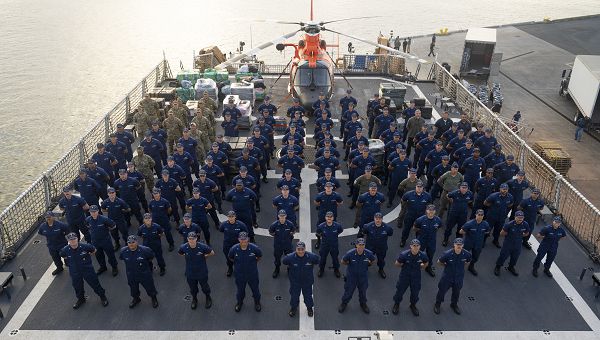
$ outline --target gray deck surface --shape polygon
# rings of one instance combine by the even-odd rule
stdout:
[[[591,329],[573,303],[556,281],[541,275],[537,279],[530,275],[531,264],[535,256],[533,251],[524,250],[517,265],[521,275],[517,278],[504,270],[499,278],[493,275],[494,262],[500,251],[490,244],[484,249],[477,267],[481,275],[474,277],[467,271],[460,301],[464,315],[458,316],[451,311],[447,301],[442,307],[442,315],[435,315],[432,310],[441,270],[437,269],[438,276],[434,279],[423,273],[419,305],[421,317],[413,317],[408,308],[409,291],[405,294],[399,316],[391,315],[392,299],[399,270],[392,265],[399,251],[400,230],[396,228],[395,216],[387,216],[396,233],[389,241],[386,270],[388,276],[385,280],[378,277],[375,265],[370,270],[368,297],[371,314],[367,316],[359,309],[357,291],[344,315],[337,312],[343,290],[343,281],[334,277],[331,267],[327,269],[323,278],[316,278],[314,290],[315,306],[314,330],[374,330],[378,329],[412,331],[587,331]],[[246,304],[240,313],[234,313],[235,295],[234,279],[225,277],[225,260],[221,250],[222,235],[211,224],[212,242],[216,255],[208,260],[209,280],[213,293],[213,308],[207,311],[203,307],[203,295],[199,296],[198,310],[192,311],[184,298],[188,293],[188,287],[183,274],[185,261],[175,252],[165,252],[168,273],[163,277],[154,274],[160,306],[157,310],[151,308],[149,298],[142,292],[142,303],[132,311],[127,308],[130,298],[123,264],[119,265],[121,271],[115,279],[106,272],[100,278],[111,304],[105,308],[100,305],[97,297],[86,284],[86,294],[90,297],[87,304],[77,311],[73,311],[71,306],[75,299],[67,271],[55,278],[21,326],[21,330],[163,330],[178,331],[195,330],[299,330],[299,317],[291,318],[286,314],[289,308],[288,280],[285,269],[277,280],[270,277],[273,269],[272,238],[257,235],[257,243],[265,254],[259,265],[263,308],[261,313],[254,312],[250,291],[247,290]],[[29,278],[25,283],[20,277],[15,278],[12,301],[8,301],[5,296],[0,297],[0,306],[7,318],[0,320],[3,329],[51,263],[43,240],[36,244],[29,242],[18,257],[4,266],[1,270],[18,272],[19,266],[24,266]],[[564,275],[595,314],[600,318],[600,302],[594,299],[595,290],[588,274],[583,281],[579,281],[579,274],[584,267],[600,268],[591,262],[570,235],[561,243],[556,263]],[[351,227],[355,212],[348,208],[350,202],[344,180],[340,191],[345,201],[339,212],[339,220],[346,229],[340,240],[340,256],[352,246],[356,231]],[[275,213],[271,205],[271,198],[277,194],[276,179],[270,179],[269,184],[262,184],[262,210],[258,218],[260,227],[267,227],[274,219]],[[377,87],[380,80],[351,78],[354,94],[359,100],[359,112],[363,113],[366,102]],[[281,102],[286,79],[282,79],[273,90],[274,101],[284,109],[289,104]],[[437,91],[432,83],[418,84],[422,92],[429,98]],[[506,102],[524,99],[528,94],[513,93],[505,88]],[[339,78],[333,102],[337,103],[346,86],[343,80]],[[315,231],[316,211],[312,209],[310,219],[311,232]],[[564,119],[554,120],[557,129],[569,126]],[[314,197],[317,189],[311,184],[309,196]],[[439,240],[436,259],[444,249]],[[42,239],[35,234],[30,241]],[[224,203],[224,210],[228,210],[229,203]],[[575,25],[576,21],[561,24]],[[306,131],[313,131],[311,123]],[[383,210],[386,215],[393,208]],[[412,89],[407,98],[414,96]],[[301,215],[301,222],[308,216]],[[542,27],[552,27],[552,23]]]

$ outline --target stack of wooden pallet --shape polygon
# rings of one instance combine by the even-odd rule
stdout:
[[[569,170],[572,165],[572,161],[570,155],[566,151],[562,150],[562,147],[558,143],[551,141],[539,141],[533,144],[533,150],[537,153],[553,167],[559,173],[564,176],[568,173]]]

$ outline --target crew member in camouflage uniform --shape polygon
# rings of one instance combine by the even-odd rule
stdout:
[[[151,126],[151,121],[149,116],[143,108],[139,108],[133,117],[133,121],[138,135],[143,137],[145,132],[151,129],[152,125]]]
[[[197,125],[193,121],[190,125],[190,131],[189,129],[190,137],[195,139],[198,143],[196,149],[196,153],[199,164],[204,164],[204,161],[206,153],[205,145],[206,145],[210,142],[206,133],[198,129]]]
[[[176,142],[182,137],[183,131],[185,127],[181,120],[175,116],[175,112],[172,108],[168,113],[168,117],[163,121],[163,125],[167,132],[167,145],[169,154],[173,154],[173,147]]]
[[[208,137],[203,139],[203,142],[205,150],[210,150],[211,143],[214,139],[214,128],[206,117],[204,117],[200,110],[197,114],[192,121],[192,123],[196,123],[197,128]]]
[[[202,109],[207,109],[211,111],[211,114],[214,121],[214,113],[216,113],[218,109],[217,105],[213,99],[209,97],[208,91],[204,90],[202,98],[199,101],[199,107]],[[212,124],[216,123],[210,119],[209,120]]]
[[[169,111],[169,115],[171,113],[183,123],[184,127],[187,127],[189,123],[188,121],[187,112],[182,106],[179,100],[175,100],[172,107]]]
[[[215,139],[216,131],[215,133],[216,120],[213,111],[207,108],[206,108],[202,111],[202,115],[208,120],[210,128],[208,135],[211,145],[214,141],[215,143]]]
[[[142,100],[140,101],[139,105],[142,109],[144,111],[151,117],[151,121],[160,117],[159,104],[155,101],[151,99],[149,94],[146,94]]]
[[[154,173],[155,161],[148,155],[144,154],[143,147],[138,146],[137,151],[137,155],[133,157],[132,162],[137,170],[144,176],[145,182],[148,189],[152,191],[154,187]]]

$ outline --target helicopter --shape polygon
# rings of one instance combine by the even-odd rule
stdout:
[[[290,65],[288,92],[293,98],[298,98],[303,107],[310,108],[320,95],[324,95],[326,100],[330,100],[333,94],[335,77],[334,71],[335,63],[331,56],[327,51],[327,47],[333,47],[337,45],[327,45],[326,41],[322,39],[320,33],[326,31],[381,48],[392,54],[400,55],[408,59],[415,60],[420,63],[427,63],[427,61],[411,54],[396,50],[390,47],[326,28],[325,25],[344,21],[375,18],[376,17],[358,17],[316,22],[313,18],[313,0],[310,2],[310,21],[304,22],[257,20],[259,22],[267,22],[290,25],[300,25],[299,29],[262,44],[244,53],[238,55],[216,66],[217,69],[224,69],[231,65],[256,54],[269,47],[274,45],[278,51],[282,51],[287,47],[294,47],[294,55],[284,69],[282,76]],[[291,43],[285,43],[285,41],[297,35],[300,32],[304,32],[304,36],[297,44]]]

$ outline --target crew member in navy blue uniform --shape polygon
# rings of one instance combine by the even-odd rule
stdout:
[[[150,132],[152,138],[157,140],[162,144],[161,157],[163,164],[166,164],[167,158],[167,134],[165,130],[160,128],[160,123],[157,119],[152,122],[152,126],[151,129],[147,132]],[[141,136],[141,131],[140,134]]]
[[[180,219],[178,203],[178,195],[182,190],[178,183],[175,179],[171,178],[167,169],[162,171],[161,179],[157,180],[154,187],[160,189],[161,197],[169,202],[171,208],[170,215],[178,226],[180,223]],[[185,209],[185,202],[179,202],[179,204],[183,203],[182,209]]]
[[[380,99],[378,93],[374,93],[372,98],[368,100],[367,107],[368,127],[369,131],[372,131],[374,124],[375,115],[376,113],[379,109],[379,103]]]
[[[338,159],[331,155],[330,149],[324,149],[324,155],[316,159],[311,167],[317,170],[318,178],[324,176],[324,171],[327,167],[334,171],[340,168],[340,163]]]
[[[469,188],[474,188],[475,184],[480,177],[481,172],[485,169],[485,164],[484,160],[480,156],[480,150],[474,147],[472,156],[465,159],[466,160],[462,163],[461,170],[464,176],[464,180],[469,186]]]
[[[411,162],[406,156],[406,152],[403,148],[398,151],[398,157],[389,162],[388,169],[390,172],[390,183],[388,189],[388,203],[387,207],[390,208],[396,195],[398,191],[398,187],[401,182],[408,177],[408,172],[411,167]]]
[[[320,110],[320,114],[322,114],[316,118],[315,123],[314,134],[315,134],[320,130],[325,127],[325,130],[330,131],[333,127],[334,124],[332,119],[327,116],[327,111]]]
[[[424,252],[420,250],[420,241],[417,239],[413,239],[410,243],[410,249],[401,252],[395,262],[395,266],[401,267],[401,271],[396,286],[396,292],[393,297],[394,303],[392,310],[393,315],[397,315],[399,312],[399,306],[406,289],[410,287],[410,307],[412,314],[419,317],[419,311],[416,305],[419,299],[419,294],[421,287],[421,269],[429,267],[429,258]]]
[[[279,210],[277,220],[270,225],[269,230],[269,234],[273,236],[274,244],[274,260],[275,268],[272,275],[274,279],[280,274],[281,257],[292,252],[292,244],[293,236],[297,228],[295,224],[288,220],[286,211],[282,209],[283,210]]]
[[[132,214],[137,218],[138,224],[142,224],[142,217],[140,204],[138,194],[138,190],[140,189],[141,185],[136,179],[128,177],[127,169],[118,169],[119,178],[115,180],[114,184],[114,188],[117,192],[119,197],[126,202],[130,209]],[[128,211],[125,218],[128,226],[131,226],[130,217],[131,219],[131,215]]]
[[[330,118],[331,117],[330,106],[329,102],[325,99],[325,95],[322,91],[319,95],[319,99],[313,103],[312,107],[313,111],[313,115],[316,117],[320,117],[323,111],[327,112],[327,116]]]
[[[91,256],[97,250],[94,246],[88,243],[79,243],[78,237],[75,233],[71,232],[66,237],[68,244],[61,249],[59,253],[61,257],[65,258],[65,263],[69,269],[69,273],[71,278],[72,284],[75,290],[77,300],[73,306],[73,309],[78,309],[86,302],[83,282],[86,281],[100,298],[101,302],[104,307],[108,306],[108,301],[104,290],[99,281],[93,266]]]
[[[190,213],[186,213],[183,218],[183,222],[182,224],[178,226],[177,231],[181,234],[182,238],[182,244],[185,244],[188,240],[188,234],[192,232],[196,234],[197,235],[199,235],[201,230],[199,226],[195,223],[192,220],[192,216]]]
[[[498,184],[497,180],[493,176],[493,172],[494,172],[492,168],[488,168],[485,173],[485,176],[481,178],[477,181],[473,190],[475,196],[471,218],[475,218],[475,212],[480,209],[485,211],[486,209],[484,202],[487,197],[498,190]]]
[[[363,128],[362,124],[358,120],[359,116],[357,111],[355,109],[355,105],[350,102],[348,110],[343,113],[343,117],[347,120],[343,124],[343,131],[341,130],[342,128],[340,127],[341,136],[343,140],[344,144],[345,144],[347,140],[351,137],[355,135],[356,128]]]
[[[125,125],[120,123],[118,124],[117,125],[117,130],[115,133],[117,139],[121,142],[125,144],[127,148],[127,160],[129,163],[132,159],[133,155],[132,145],[135,141],[135,138],[132,133],[129,132],[124,130]]]
[[[138,199],[140,203],[144,209],[144,212],[148,212],[148,200],[146,200],[146,180],[143,174],[135,169],[135,165],[130,161],[127,165],[127,176],[137,180],[140,184],[140,187],[137,189]]]
[[[384,270],[385,264],[385,259],[388,248],[387,240],[393,235],[393,229],[388,224],[383,222],[383,213],[377,212],[374,216],[374,221],[366,224],[363,228],[363,232],[366,237],[366,248],[373,252],[377,258],[378,273],[382,278],[386,278],[386,274]]]
[[[223,247],[222,249],[225,256],[228,268],[226,275],[229,277],[233,274],[233,263],[228,257],[229,251],[238,241],[238,237],[241,232],[247,232],[248,228],[244,223],[236,219],[236,213],[233,211],[229,211],[227,214],[227,221],[221,223],[219,227],[219,231],[224,233],[223,242]]]
[[[288,187],[285,185],[281,187],[281,194],[273,198],[272,201],[273,207],[278,211],[283,210],[286,212],[287,220],[291,222],[295,227],[297,229],[299,225],[296,216],[296,212],[299,208],[299,202],[297,197],[290,195]],[[291,253],[291,247],[290,250]]]
[[[252,243],[254,243],[254,233],[253,228],[257,226],[255,220],[255,213],[253,208],[255,205],[255,201],[258,200],[257,195],[252,190],[245,188],[241,180],[237,180],[234,188],[229,191],[226,196],[226,200],[232,202],[232,209],[236,214],[236,218],[245,224],[248,228],[247,232]]]
[[[271,125],[266,124],[264,117],[260,116],[258,119],[258,124],[254,126],[255,129],[258,128],[260,132],[260,135],[267,138],[269,146],[265,149],[266,154],[267,162],[268,169],[270,169],[270,160],[272,156],[274,147],[274,131]]]
[[[519,171],[516,176],[517,177],[506,182],[509,188],[509,192],[513,197],[513,205],[509,219],[513,219],[519,203],[523,200],[523,191],[529,188],[529,183],[524,177],[526,172],[522,171]]]
[[[346,150],[345,153],[344,161],[348,160],[353,161],[353,157],[349,157],[351,151],[357,149],[359,145],[361,142],[367,147],[369,146],[369,142],[367,138],[368,137],[363,136],[363,129],[359,127],[355,129],[355,133],[346,140],[345,145]]]
[[[128,226],[126,217],[131,210],[129,205],[122,199],[116,196],[116,190],[113,188],[108,188],[107,191],[109,196],[108,199],[102,201],[102,203],[100,207],[103,213],[107,215],[110,219],[114,221],[116,225],[116,229],[111,232],[112,237],[115,242],[115,251],[120,250],[121,246],[119,240],[119,232],[125,244],[126,243],[128,234]]]
[[[448,290],[452,289],[451,301],[450,305],[454,312],[459,315],[461,314],[461,310],[458,305],[458,301],[463,284],[464,279],[465,265],[469,264],[472,258],[471,252],[463,249],[463,239],[457,237],[454,241],[453,249],[448,250],[438,259],[438,263],[444,266],[444,270],[441,278],[438,284],[438,292],[436,296],[436,301],[434,307],[434,313],[440,314],[441,303],[444,301],[444,297]]]
[[[433,258],[436,250],[437,230],[443,227],[441,218],[436,215],[436,209],[435,205],[431,204],[427,206],[425,215],[422,216],[416,219],[413,225],[420,246],[427,255],[429,259]],[[435,277],[434,268],[430,262],[425,268],[425,270],[430,276]]]
[[[317,179],[316,184],[318,193],[319,192],[321,192],[325,190],[325,186],[327,182],[331,182],[333,187],[334,192],[335,191],[341,187],[340,181],[336,179],[333,174],[332,169],[328,168],[326,168],[324,172],[324,176],[321,177]]]
[[[483,136],[480,137],[474,140],[474,145],[480,149],[482,157],[486,156],[492,152],[494,147],[497,143],[496,137],[492,136],[492,131],[490,128],[486,128]]]
[[[201,171],[203,171],[207,178],[211,180],[220,186],[221,191],[221,195],[215,193],[215,199],[218,205],[222,200],[223,196],[225,195],[226,189],[225,175],[224,171],[220,166],[216,164],[213,158],[213,154],[212,150],[205,158],[205,163],[201,168],[198,174],[199,176]],[[255,160],[252,156],[248,160]],[[255,164],[258,166],[258,163]]]
[[[468,210],[470,205],[471,207],[473,200],[473,193],[468,188],[468,183],[464,182],[460,184],[460,188],[447,194],[448,201],[450,202],[450,206],[447,218],[447,221],[442,244],[444,247],[447,246],[448,240],[456,224],[457,227],[456,232],[456,237],[460,237],[460,229],[468,219]]]
[[[152,258],[156,257],[157,263],[160,269],[160,276],[164,276],[166,269],[166,264],[163,257],[162,246],[161,238],[164,233],[163,227],[159,224],[154,222],[153,216],[149,213],[145,213],[144,216],[144,222],[138,229],[137,235],[143,237],[143,245],[148,248],[152,250],[153,254]],[[153,266],[151,260],[149,264],[151,270]]]
[[[524,213],[518,210],[515,214],[515,219],[509,222],[504,225],[500,234],[505,237],[500,253],[495,265],[494,273],[496,276],[500,276],[500,269],[504,264],[507,258],[510,257],[509,263],[507,268],[514,276],[518,276],[518,272],[516,271],[515,267],[521,252],[522,246],[522,237],[529,235],[529,226],[524,220]]]
[[[551,279],[553,276],[550,270],[552,264],[556,256],[560,240],[566,236],[566,232],[562,227],[562,220],[559,216],[554,217],[551,225],[548,225],[542,228],[535,238],[541,238],[541,240],[536,257],[533,263],[532,275],[536,277],[538,276],[538,269],[544,256],[546,256],[546,260],[544,264],[544,268],[543,272]]]
[[[87,176],[86,168],[81,168],[79,171],[79,176],[75,180],[73,184],[74,189],[78,191],[83,199],[90,205],[98,205],[100,194],[102,190],[99,184],[93,179]]]
[[[253,243],[249,243],[249,238],[247,233],[243,231],[239,233],[238,239],[240,243],[231,247],[228,254],[228,259],[234,263],[234,270],[235,282],[237,287],[235,311],[238,312],[241,310],[245,296],[246,285],[249,285],[252,291],[256,311],[260,312],[262,308],[260,300],[261,296],[259,288],[259,277],[257,265],[258,261],[262,258],[262,252],[260,248]]]
[[[64,197],[59,200],[58,206],[66,215],[67,224],[68,224],[71,231],[76,234],[79,240],[79,233],[83,234],[86,242],[90,242],[90,235],[85,223],[85,213],[89,208],[89,206],[83,198],[73,195],[71,187],[65,187],[63,190]]]
[[[309,318],[314,315],[313,307],[314,305],[312,287],[313,289],[314,277],[313,268],[320,260],[318,255],[306,251],[305,243],[300,241],[296,244],[296,248],[295,252],[289,254],[282,259],[283,264],[288,266],[288,276],[290,283],[290,303],[291,307],[288,313],[289,317],[294,317],[298,311],[300,293],[302,293]]]
[[[354,112],[354,108],[357,104],[357,100],[351,96],[352,90],[347,88],[346,95],[340,99],[339,104],[341,116],[340,123],[340,137],[343,138],[345,133],[345,126],[351,119],[352,112]]]
[[[301,187],[300,183],[297,178],[292,177],[292,171],[289,169],[285,169],[284,174],[284,176],[278,181],[277,185],[276,185],[278,189],[280,189],[285,185],[287,185],[291,195],[296,196],[294,197],[299,198],[300,187]],[[319,182],[317,180],[317,188]],[[330,173],[331,175],[331,171],[330,169]]]
[[[501,248],[498,240],[509,210],[514,203],[512,195],[508,191],[508,186],[505,182],[499,185],[499,192],[493,193],[484,200],[484,205],[488,207],[486,212],[487,220],[492,229],[493,239],[493,243],[497,248]]]
[[[228,103],[223,109],[223,110],[222,114],[224,118],[226,114],[229,113],[231,117],[231,119],[237,122],[238,118],[242,115],[240,110],[236,107],[235,103],[235,99],[231,96],[228,101]]]
[[[448,156],[447,152],[443,149],[443,145],[441,141],[437,141],[433,150],[429,151],[425,158],[425,162],[427,166],[426,174],[427,178],[427,182],[425,190],[429,192],[432,187],[434,182],[434,178],[432,174],[433,169],[437,166],[442,163],[442,158]]]
[[[238,125],[237,124],[237,120],[232,119],[231,113],[229,112],[224,112],[224,120],[221,124],[221,128],[222,127],[224,132],[224,136],[229,137],[238,137],[239,135]]]
[[[216,196],[220,196],[219,188],[215,182],[207,178],[205,170],[201,170],[199,174],[199,178],[193,183],[194,188],[198,188],[202,197],[206,198],[212,206],[208,211],[214,223],[216,228],[221,224],[217,215],[215,204]],[[219,201],[216,201],[219,212],[222,213],[222,207]]]
[[[440,195],[443,190],[441,186],[439,185],[438,181],[441,176],[452,169],[450,162],[449,164],[450,157],[447,155],[441,157],[441,163],[434,167],[431,171],[430,175],[433,183],[429,192],[432,197],[432,200],[436,200]],[[429,175],[428,178],[429,181]]]
[[[305,164],[303,160],[298,156],[294,154],[294,149],[288,149],[287,154],[282,156],[278,161],[278,166],[283,169],[290,169],[292,172],[292,176],[300,181],[301,181],[300,173]]]
[[[114,155],[117,161],[116,168],[123,168],[126,166],[128,150],[127,151],[127,146],[123,143],[117,140],[116,134],[112,133],[109,136],[109,141],[105,144],[106,151]]]
[[[364,174],[367,166],[371,166],[372,170],[376,170],[378,165],[374,158],[370,155],[370,151],[368,147],[364,147],[361,154],[353,158],[350,165],[349,183],[353,183],[359,177]],[[353,194],[356,189],[353,184],[352,186],[351,184],[349,198]]]
[[[96,258],[100,266],[97,272],[98,276],[107,270],[105,255],[108,257],[108,261],[112,268],[112,275],[115,276],[118,274],[117,261],[114,252],[114,248],[111,239],[111,230],[115,229],[117,224],[108,217],[99,214],[99,206],[94,205],[89,208],[90,214],[86,219],[86,224],[89,230],[91,237],[91,242],[96,248],[96,253],[95,251]]]
[[[38,230],[38,234],[46,237],[48,250],[56,268],[52,273],[53,276],[61,273],[64,269],[62,260],[60,254],[60,250],[67,246],[66,235],[71,232],[67,224],[55,220],[53,212],[48,210],[45,214],[45,221],[40,226]]]
[[[403,225],[402,236],[400,246],[404,247],[414,223],[416,219],[424,215],[428,205],[432,203],[432,199],[430,194],[424,191],[423,184],[420,180],[416,184],[415,189],[405,193],[402,197],[402,209],[406,211],[403,221]]]
[[[503,163],[507,160],[505,156],[503,152],[502,154],[502,145],[498,144],[495,144],[493,152],[484,157],[484,159],[486,163],[486,167],[494,169],[493,168],[496,164]]]
[[[417,167],[417,177],[421,178],[426,172],[425,170],[426,164],[425,160],[430,151],[434,150],[438,142],[434,137],[434,131],[429,131],[427,137],[419,141],[416,145],[415,150],[415,154],[414,159],[418,159]]]
[[[93,159],[89,159],[87,162],[87,166],[86,171],[89,177],[95,180],[100,186],[100,192],[99,194],[102,199],[107,199],[107,194],[106,189],[108,186],[110,179],[110,177],[106,171],[102,168],[98,167]]]
[[[338,309],[338,313],[343,313],[347,307],[347,305],[351,299],[356,288],[358,288],[359,294],[359,303],[364,313],[369,314],[370,310],[366,303],[367,301],[366,293],[368,286],[368,267],[375,261],[376,257],[371,251],[365,248],[365,240],[362,238],[358,238],[355,243],[356,248],[349,251],[343,256],[342,261],[343,264],[348,266],[345,277],[344,292],[341,303]]]
[[[436,131],[435,137],[436,139],[440,139],[445,132],[449,130],[450,130],[453,125],[453,121],[449,118],[449,114],[447,110],[442,112],[442,117],[436,121],[434,125],[435,127],[435,133]],[[448,140],[445,141],[449,141],[449,138]]]
[[[375,131],[375,137],[378,138],[383,134],[383,132],[389,128],[391,123],[395,122],[395,118],[389,113],[389,109],[388,107],[384,107],[382,111],[382,114],[375,118],[375,123],[377,128]]]
[[[356,205],[358,206],[357,215],[360,211],[360,219],[355,222],[355,227],[359,227],[359,234],[362,238],[364,225],[371,222],[372,222],[376,213],[380,212],[382,204],[385,202],[385,198],[383,194],[377,191],[377,183],[371,182],[369,186],[368,192],[362,194],[358,197]],[[358,226],[356,223],[358,221]]]
[[[187,234],[187,243],[182,244],[178,251],[179,254],[185,257],[186,265],[185,274],[192,298],[191,309],[196,309],[198,301],[197,296],[199,290],[198,287],[199,285],[205,295],[205,308],[208,309],[212,306],[211,290],[208,281],[208,270],[206,262],[206,258],[214,255],[215,254],[213,250],[210,246],[200,242],[198,242],[196,232],[191,232]]]
[[[463,130],[457,130],[458,123],[453,123],[452,128],[444,133],[441,138],[444,141],[446,150],[451,153],[465,146],[467,139]]]
[[[314,200],[315,207],[320,212],[318,213],[317,228],[321,223],[325,222],[326,212],[332,212],[334,222],[337,218],[337,207],[343,204],[343,200],[340,194],[334,191],[333,192],[334,186],[332,182],[326,182],[324,186],[324,191],[318,193]],[[317,241],[315,247],[317,249],[319,249],[321,243],[321,239],[320,235],[317,235]]]
[[[168,200],[161,197],[161,190],[158,188],[154,188],[152,194],[153,198],[149,204],[149,208],[151,215],[152,221],[162,227],[164,233],[169,244],[169,251],[172,251],[174,248],[174,241],[171,230],[171,224],[169,218],[170,213],[171,215],[172,207]],[[143,215],[146,216],[147,214]]]
[[[484,244],[485,236],[489,234],[491,229],[487,221],[484,220],[484,210],[478,209],[475,215],[475,219],[473,219],[464,224],[460,230],[460,234],[464,235],[464,248],[472,253],[472,260],[469,265],[468,270],[477,277],[478,273],[475,268],[475,264],[478,260]]]
[[[191,176],[190,174],[190,179],[188,182],[189,165],[187,173],[180,165],[176,164],[174,156],[168,156],[167,160],[167,164],[163,168],[163,170],[167,170],[169,173],[169,177],[177,181],[178,184],[182,190],[176,195],[180,204],[185,197],[185,193],[184,189],[189,182],[188,190],[191,194],[192,187]],[[179,142],[177,145],[181,145]],[[175,151],[177,153],[177,147]]]
[[[252,142],[255,148],[259,149],[263,153],[259,159],[259,163],[261,168],[261,174],[263,177],[262,181],[265,183],[268,183],[267,174],[267,169],[270,169],[270,151],[271,146],[269,141],[266,136],[263,136],[259,127],[254,127],[252,136],[248,138],[248,142]]]
[[[263,103],[258,107],[257,111],[260,112],[264,112],[266,109],[269,114],[269,115],[274,116],[277,112],[277,107],[271,103],[271,98],[267,94],[264,98]]]
[[[494,176],[500,184],[505,183],[514,177],[520,170],[518,166],[514,162],[514,156],[510,154],[506,156],[506,161],[502,163],[497,164],[493,167],[494,169]]]
[[[110,182],[114,181],[115,176],[114,173],[115,171],[114,166],[116,166],[118,162],[115,156],[111,153],[105,150],[105,145],[102,143],[97,143],[97,152],[90,157],[95,161],[97,165],[105,170],[108,174],[110,178]]]
[[[534,188],[529,198],[521,200],[518,206],[518,209],[524,211],[525,221],[529,226],[529,235],[523,237],[523,246],[528,249],[531,249],[531,246],[528,241],[531,235],[536,224],[537,217],[543,208],[545,204],[544,200],[540,196],[540,191],[538,188]]]
[[[194,188],[192,197],[186,201],[186,209],[191,212],[191,216],[192,222],[198,225],[201,229],[204,236],[205,242],[210,246],[210,231],[209,224],[206,212],[214,208],[209,201],[204,197],[201,196],[201,192],[199,188]],[[214,225],[218,228],[218,224]]]
[[[127,242],[127,246],[122,248],[120,253],[119,258],[124,261],[126,269],[128,285],[130,286],[130,293],[132,300],[129,305],[129,308],[133,308],[141,302],[139,286],[141,284],[144,288],[146,292],[151,298],[153,309],[158,307],[157,293],[152,274],[152,268],[151,264],[155,254],[150,247],[138,245],[137,238],[135,235],[129,235]]]
[[[340,223],[334,221],[334,216],[333,212],[329,211],[325,213],[325,222],[321,223],[317,228],[316,233],[321,240],[321,244],[319,252],[320,258],[318,277],[322,277],[323,276],[327,260],[327,256],[331,255],[332,263],[335,276],[339,278],[341,274],[339,270],[340,265],[338,256],[339,254],[339,246],[338,239],[339,235],[343,233],[344,229]]]
[[[143,147],[143,152],[149,156],[154,160],[155,164],[154,168],[156,175],[160,176],[162,168],[162,161],[163,163],[162,154],[164,149],[162,143],[158,140],[152,137],[152,135],[148,130],[145,134],[145,138],[140,143],[140,147]],[[166,161],[166,155],[165,158]]]
[[[230,170],[229,164],[228,155],[230,151],[222,151],[219,146],[218,142],[214,142],[211,147],[211,150],[207,153],[206,158],[206,165],[203,165],[201,168],[205,170],[209,178],[216,183],[220,185],[222,194],[220,197],[223,196],[226,190],[226,181],[227,175]],[[212,157],[212,162],[216,170],[211,171],[208,167],[211,161]],[[216,173],[216,177],[215,179],[212,173]],[[222,143],[222,144],[230,145],[226,143]],[[219,173],[218,169],[222,170]]]

